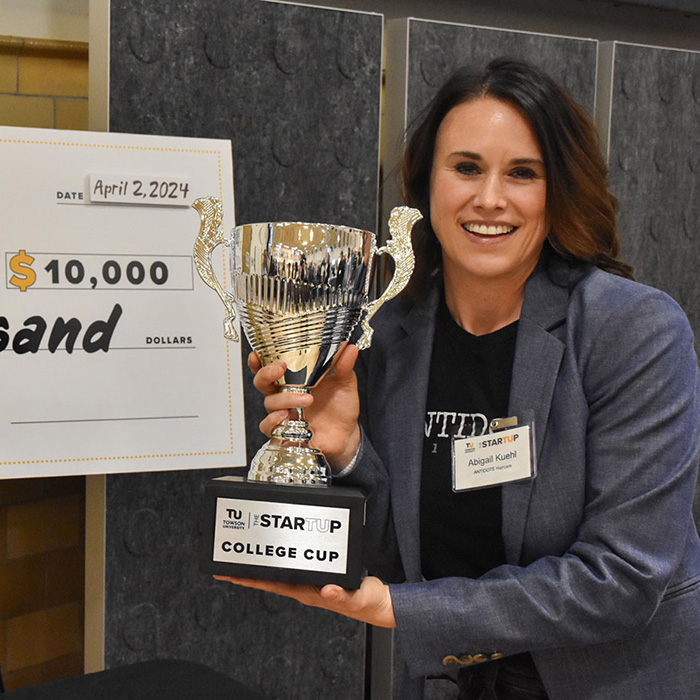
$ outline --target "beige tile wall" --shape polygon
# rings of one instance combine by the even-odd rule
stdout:
[[[0,480],[0,666],[6,689],[10,690],[83,673],[84,543],[85,480],[81,477]],[[0,125],[85,130],[87,126],[88,45],[0,36]]]
[[[49,41],[0,36],[0,125],[87,130],[88,80],[88,52],[86,44],[70,42]]]
[[[61,478],[25,479],[0,481],[0,664],[6,689],[11,690],[83,672],[84,547],[84,477],[66,477]]]

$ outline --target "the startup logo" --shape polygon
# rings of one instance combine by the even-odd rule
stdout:
[[[342,524],[339,520],[327,518],[302,517],[298,516],[293,517],[285,514],[262,513],[254,515],[253,520],[253,527],[258,526],[264,528],[310,532],[327,533],[332,534],[338,531],[342,528]]]

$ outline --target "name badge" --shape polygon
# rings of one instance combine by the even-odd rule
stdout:
[[[534,441],[534,427],[532,422],[478,437],[454,438],[452,442],[452,463],[453,491],[457,492],[488,487],[501,484],[530,479],[535,476]],[[514,423],[518,420],[504,419]]]

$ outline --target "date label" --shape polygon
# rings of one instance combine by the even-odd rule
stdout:
[[[163,177],[132,176],[109,174],[90,174],[88,198],[91,203],[146,204],[146,205],[189,206],[188,196],[191,184],[185,179],[176,177],[169,178]]]

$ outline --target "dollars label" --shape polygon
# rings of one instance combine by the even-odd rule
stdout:
[[[20,289],[23,293],[36,282],[36,274],[31,266],[35,259],[24,250],[20,250],[17,254],[12,257],[10,261],[10,268],[15,274],[10,278],[9,282]]]

